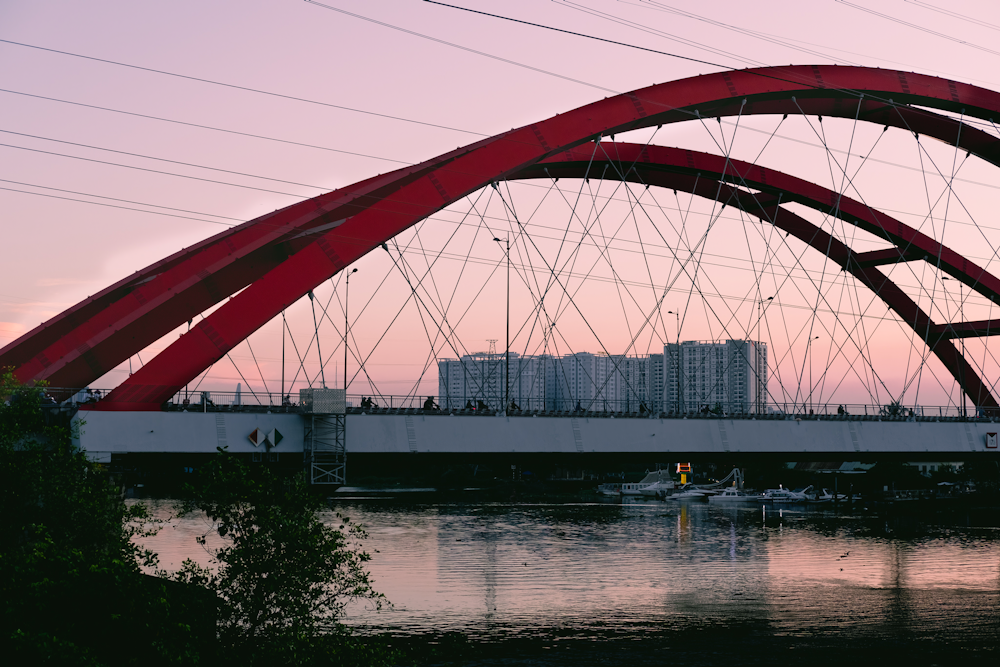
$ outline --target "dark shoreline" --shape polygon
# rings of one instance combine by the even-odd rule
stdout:
[[[710,667],[773,665],[777,654],[812,665],[877,664],[899,664],[902,659],[916,665],[991,664],[1000,657],[1000,638],[996,634],[958,640],[951,635],[937,639],[918,632],[902,630],[897,633],[830,632],[805,635],[778,632],[750,623],[721,623],[710,627],[647,628],[640,635],[610,632],[584,634],[559,628],[538,629],[537,636],[471,636],[457,632],[398,635],[388,633],[375,636],[356,635],[363,644],[397,651],[400,658],[396,664],[418,667],[526,665],[579,667],[583,664],[625,664],[643,667],[673,662]]]

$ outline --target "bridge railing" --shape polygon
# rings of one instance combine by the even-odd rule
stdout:
[[[198,392],[179,392],[168,404],[168,409],[180,409],[212,411],[222,409],[251,411],[261,409],[276,411],[296,411],[299,407],[299,393],[254,392],[200,391]],[[427,397],[403,396],[377,396],[374,400],[379,405],[389,409],[422,409]],[[349,409],[361,409],[363,403],[367,406],[367,396],[359,394],[355,395],[348,394],[347,405]]]
[[[730,404],[720,402],[663,406],[660,402],[626,401],[578,401],[530,399],[519,402],[515,400],[508,407],[507,414],[535,414],[559,416],[585,415],[593,417],[610,416],[635,417],[782,419],[918,420],[923,421],[987,418],[1000,418],[997,408],[968,406],[964,410],[959,406],[914,406],[897,404],[769,403],[762,411],[744,402]],[[295,412],[299,411],[298,394],[254,391],[181,391],[163,406],[170,411]],[[495,415],[502,412],[502,402],[495,398],[386,395],[349,394],[347,398],[348,411],[376,413],[413,410],[430,413],[481,414]],[[99,401],[110,392],[102,389],[45,387],[44,392],[50,405],[68,407]]]

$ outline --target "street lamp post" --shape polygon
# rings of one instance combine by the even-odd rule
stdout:
[[[677,397],[676,401],[678,415],[681,411],[681,398],[682,388],[680,362],[680,349],[679,334],[680,320],[679,311],[668,311],[668,314],[674,314],[676,319],[676,340],[675,371],[677,382]]]
[[[505,359],[505,388],[504,413],[509,409],[510,403],[509,395],[510,391],[509,374],[510,323],[510,254],[509,237],[502,240],[494,236],[494,241],[499,243],[503,241],[506,245],[507,275],[506,279],[507,283],[506,288],[506,336]]]
[[[808,398],[810,411],[812,408],[812,398],[813,386],[812,367],[810,351],[812,342],[820,338],[819,335],[815,337],[811,338],[807,341],[806,360],[809,364],[809,389]]]
[[[345,313],[344,348],[344,379],[345,401],[346,400],[348,377],[347,367],[348,359],[348,330],[349,326],[348,313],[349,285],[349,281],[352,274],[357,272],[357,268],[353,268],[350,272],[346,274],[345,301],[344,309]]]

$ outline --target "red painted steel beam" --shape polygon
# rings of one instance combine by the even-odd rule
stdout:
[[[863,267],[872,267],[911,261],[922,259],[922,256],[903,252],[897,247],[858,253],[853,256],[853,261]]]
[[[605,100],[466,147],[419,165],[292,206],[200,246],[198,251],[179,254],[164,261],[161,273],[149,268],[49,322],[0,351],[0,364],[16,366],[20,379],[47,379],[54,384],[81,386],[203,310],[203,303],[219,301],[201,282],[218,283],[217,275],[231,271],[214,292],[234,291],[273,270],[269,262],[246,262],[250,254],[276,242],[274,238],[263,241],[243,232],[263,226],[281,228],[290,240],[298,230],[338,223],[337,215],[364,210],[373,217],[388,216],[384,223],[370,226],[367,218],[341,232],[324,234],[325,242],[345,242],[358,230],[356,248],[370,248],[374,227],[391,234],[406,227],[409,213],[441,209],[428,185],[449,197],[465,188],[475,189],[516,169],[596,136],[702,116],[772,113],[801,113],[854,118],[903,128],[951,143],[957,135],[958,146],[996,164],[1000,161],[1000,149],[995,138],[965,125],[959,134],[959,122],[921,110],[897,106],[914,103],[983,118],[995,116],[1000,105],[1000,94],[973,86],[922,75],[854,67],[801,66],[720,73],[666,83]],[[348,252],[339,258],[352,262],[356,253]],[[408,201],[414,194],[422,201]]]
[[[1000,320],[985,320],[939,324],[933,325],[930,329],[931,336],[948,339],[957,338],[983,337],[1000,335]]]

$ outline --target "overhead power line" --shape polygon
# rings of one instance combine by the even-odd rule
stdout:
[[[109,200],[114,201],[180,212],[206,216],[235,221],[237,225],[246,221],[242,218],[238,218],[213,214],[197,211],[146,203],[142,202],[111,197],[76,191],[69,190],[48,186],[5,179],[0,179],[0,182],[8,183],[30,187],[51,190],[59,192]]]
[[[308,3],[335,12],[384,27],[454,48],[529,70],[555,77],[570,82],[601,90],[613,94],[621,94],[619,91],[578,79],[498,56],[401,27],[358,14],[310,0],[304,0]]]
[[[749,37],[813,56],[833,59],[829,54],[795,45],[782,38],[720,21],[685,10],[680,9],[652,0],[639,0],[640,4],[635,6],[680,16],[742,34]],[[841,62],[856,66],[861,64],[845,59]]]
[[[1000,31],[1000,26],[972,17],[940,7],[935,6],[921,0],[905,0],[903,1],[923,8],[984,27],[995,30]]]
[[[145,114],[89,104],[57,98],[6,89],[0,89],[0,93],[6,93],[102,111],[162,122],[208,130],[302,147],[390,162],[408,166],[414,163],[401,160],[312,144],[223,128]]]
[[[994,55],[1000,56],[1000,51],[996,51],[968,41],[935,31],[913,23],[908,22],[890,15],[886,14],[843,0],[834,0],[837,2],[847,6],[904,26],[913,29],[945,39],[952,42],[963,45]]]
[[[99,202],[94,202],[62,196],[3,187],[0,187],[0,190],[43,197],[106,207],[120,209],[149,214],[182,219],[192,220],[231,227],[233,225],[229,223],[167,213],[129,207]],[[45,187],[43,186],[34,186],[37,187]]]
[[[71,155],[14,145],[0,143],[0,147],[3,147],[78,160],[135,170],[193,180],[264,192],[302,199],[303,195],[278,191],[246,185],[237,184],[194,176],[180,174],[118,163]]]
[[[721,68],[728,71],[736,71],[734,67],[692,58],[669,52],[655,50],[559,28],[443,3],[433,0],[423,0],[429,3],[507,21],[627,47]],[[578,81],[562,75],[507,59],[386,23],[311,0],[306,2],[369,22],[500,61],[617,94],[621,93],[592,83]],[[921,108],[908,104],[901,104],[874,94],[869,91],[864,94],[856,90],[820,85],[812,78],[801,76],[793,72],[783,75],[752,69],[740,70],[754,76],[793,84],[817,90],[829,90],[878,101],[896,107],[906,108],[916,113],[922,113]],[[725,52],[660,31],[564,0],[557,0],[561,5],[629,27],[732,57],[768,69],[768,64]],[[689,114],[695,119],[695,112],[670,106],[670,110]],[[650,101],[661,106],[668,106],[658,102]]]
[[[270,91],[188,75],[106,59],[10,40],[0,39],[0,43],[4,43],[112,65],[183,79],[204,83],[300,102],[414,124],[484,137],[491,136],[482,133],[433,123],[361,109]]]
[[[427,3],[512,22],[602,42],[675,58],[697,63],[725,69],[732,69],[729,66],[682,55],[658,50],[618,41],[527,21],[444,3],[433,0],[423,0]],[[312,0],[304,0],[310,4],[314,4],[359,18],[377,23],[384,26],[402,30],[393,26],[319,3]],[[448,43],[450,45],[465,49],[464,47]],[[428,37],[420,33],[420,37]],[[489,55],[476,51],[481,55]]]
[[[0,128],[0,133],[35,139],[117,154],[169,163],[184,166],[192,167],[263,180],[292,185],[329,191],[330,187],[307,184],[269,177],[262,176],[214,167],[207,167],[197,164],[146,155],[63,140],[13,131]]]

